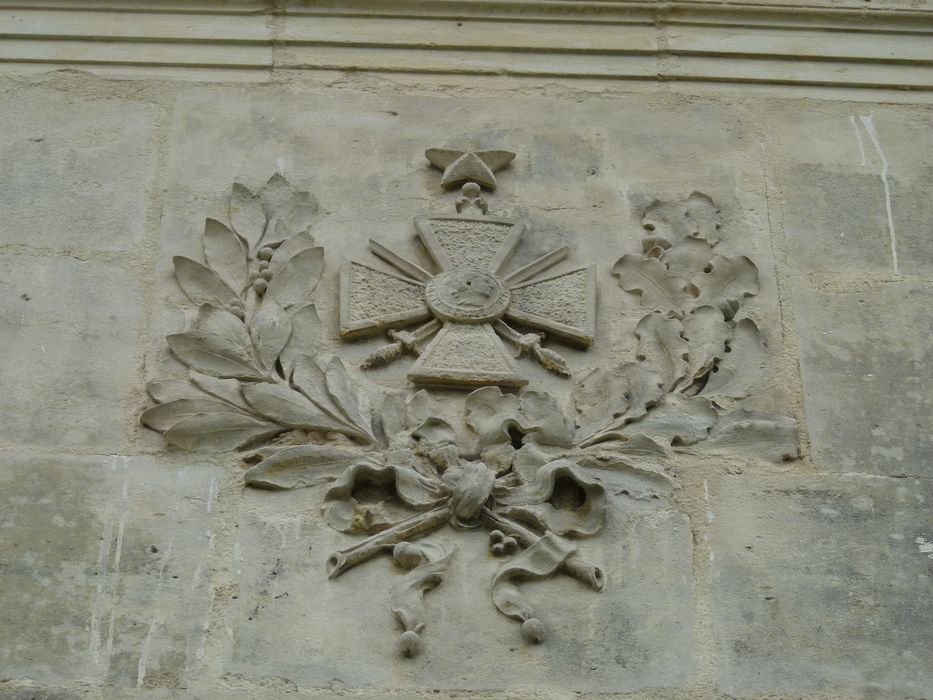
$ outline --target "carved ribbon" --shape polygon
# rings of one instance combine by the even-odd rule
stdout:
[[[500,487],[495,490],[496,501],[503,507],[497,507],[497,512],[528,523],[540,529],[554,532],[561,535],[588,536],[601,530],[605,519],[606,499],[605,490],[602,485],[590,478],[570,460],[560,459],[545,465],[538,470],[532,482],[514,487]],[[584,502],[578,507],[563,509],[554,507],[550,502],[560,479],[568,479],[585,494]]]
[[[439,545],[430,543],[399,542],[393,549],[393,558],[400,567],[409,570],[392,588],[390,596],[392,611],[405,631],[399,639],[399,652],[405,656],[415,656],[420,649],[420,634],[426,626],[427,613],[424,603],[424,594],[439,585],[445,580],[448,563],[454,550],[447,550]]]
[[[544,634],[540,621],[533,617],[533,610],[531,604],[522,594],[516,583],[517,580],[535,580],[545,578],[555,573],[568,558],[575,553],[576,545],[551,533],[547,533],[532,545],[501,567],[494,577],[492,584],[492,599],[497,609],[507,616],[523,622],[522,633],[529,641],[540,642]]]
[[[450,504],[451,508],[451,524],[457,527],[466,527],[473,528],[478,527],[477,517],[492,492],[495,481],[495,474],[484,464],[480,462],[463,462],[444,473],[444,482],[451,490]]]

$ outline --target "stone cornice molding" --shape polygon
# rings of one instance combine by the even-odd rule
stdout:
[[[644,2],[640,1],[411,0],[271,2],[16,2],[0,0],[0,61],[12,70],[44,70],[68,66],[103,73],[232,69],[228,75],[265,80],[277,70],[338,70],[678,82],[747,83],[768,85],[877,88],[930,91],[933,87],[933,7],[900,0],[782,0]]]

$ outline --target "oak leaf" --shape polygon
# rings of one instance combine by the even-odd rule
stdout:
[[[619,286],[626,291],[639,294],[647,307],[658,310],[667,311],[682,309],[688,300],[685,290],[687,283],[684,279],[672,275],[664,264],[655,258],[644,257],[639,255],[627,254],[618,260],[613,267],[612,272],[619,280]]]
[[[640,320],[635,329],[635,334],[638,339],[637,359],[654,370],[661,376],[665,390],[670,390],[684,377],[688,365],[686,359],[689,347],[682,335],[683,327],[681,321],[656,312],[647,315]]]
[[[714,367],[716,363],[725,353],[726,342],[731,335],[731,330],[726,322],[720,309],[712,306],[701,306],[696,308],[683,319],[683,334],[688,344],[688,365],[683,378],[676,386],[682,390],[686,389],[707,375]]]
[[[703,272],[693,277],[692,284],[698,291],[696,306],[707,305],[716,306],[721,309],[726,320],[731,320],[743,302],[744,298],[756,294],[759,290],[758,274],[757,268],[747,256],[732,257],[717,256],[710,261],[709,272]]]
[[[743,318],[735,323],[728,345],[728,352],[725,353],[700,394],[713,400],[717,405],[724,406],[731,400],[742,400],[760,387],[767,375],[768,365],[768,354],[756,324],[751,319]]]

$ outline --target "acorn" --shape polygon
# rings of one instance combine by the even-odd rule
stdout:
[[[411,658],[415,656],[419,653],[421,644],[420,636],[412,630],[407,630],[399,637],[398,644],[398,651],[400,655],[407,658]]]
[[[258,251],[257,257],[261,260],[267,261],[271,259],[274,253],[273,249],[267,246],[265,246]]]
[[[544,640],[545,634],[545,629],[543,624],[538,618],[529,618],[522,623],[521,628],[521,635],[526,641],[532,644],[539,644]]]
[[[260,278],[253,281],[253,288],[257,295],[262,296],[266,291],[268,287],[268,282],[264,279]]]

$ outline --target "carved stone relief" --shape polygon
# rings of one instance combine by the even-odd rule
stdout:
[[[208,218],[203,234],[205,264],[179,256],[174,259],[177,282],[198,309],[190,329],[166,338],[172,351],[189,369],[188,378],[152,382],[147,389],[157,404],[143,413],[142,422],[184,450],[245,450],[247,485],[272,490],[317,487],[324,489],[322,517],[332,529],[364,537],[322,561],[332,578],[385,553],[405,572],[388,594],[400,628],[399,654],[418,654],[429,618],[424,595],[443,583],[453,551],[423,538],[441,527],[486,529],[490,555],[504,560],[490,584],[491,603],[504,615],[518,621],[523,639],[538,644],[547,636],[546,614],[533,609],[520,584],[553,575],[567,575],[600,592],[607,573],[581,555],[576,542],[601,533],[609,502],[601,473],[623,471],[643,483],[643,494],[626,492],[625,498],[664,493],[675,484],[663,465],[680,452],[731,450],[759,442],[776,461],[797,456],[796,426],[791,418],[746,410],[741,404],[768,369],[765,347],[756,324],[740,314],[744,300],[758,291],[757,269],[750,259],[717,254],[719,215],[709,197],[696,193],[683,203],[656,203],[645,210],[642,252],[623,255],[612,269],[621,290],[646,311],[633,330],[639,345],[633,360],[574,378],[567,362],[542,344],[544,331],[585,347],[595,341],[595,267],[550,270],[570,254],[564,246],[516,270],[508,258],[526,230],[521,221],[488,215],[480,187],[495,188],[495,172],[513,160],[511,152],[427,151],[429,161],[444,170],[444,188],[463,184],[453,214],[415,218],[415,230],[437,269],[433,273],[372,240],[369,249],[395,271],[345,259],[340,270],[340,336],[347,340],[384,332],[392,342],[366,358],[362,369],[375,370],[407,353],[417,356],[408,376],[417,389],[397,393],[368,384],[338,358],[317,353],[326,334],[311,298],[323,270],[323,251],[308,232],[316,204],[277,174],[259,193],[234,184],[227,224]],[[529,387],[502,338],[565,380],[573,415],[560,397]],[[463,425],[450,423],[431,386],[469,388],[462,400]]]
[[[414,220],[420,240],[439,270],[435,275],[373,240],[369,249],[397,270],[390,273],[360,262],[345,260],[341,270],[340,334],[345,340],[386,332],[394,342],[381,348],[363,362],[365,370],[389,364],[405,352],[420,355],[408,376],[415,385],[472,387],[492,384],[518,388],[526,384],[499,336],[558,375],[570,375],[565,360],[556,353],[541,346],[543,334],[517,332],[509,322],[547,332],[587,348],[595,335],[595,271],[593,265],[543,275],[569,255],[565,245],[516,270],[508,271],[508,261],[526,229],[523,222],[489,216],[475,218],[461,214],[457,216],[419,217]],[[481,200],[478,183],[465,184],[456,209]],[[419,324],[416,329],[407,333],[400,328]]]

